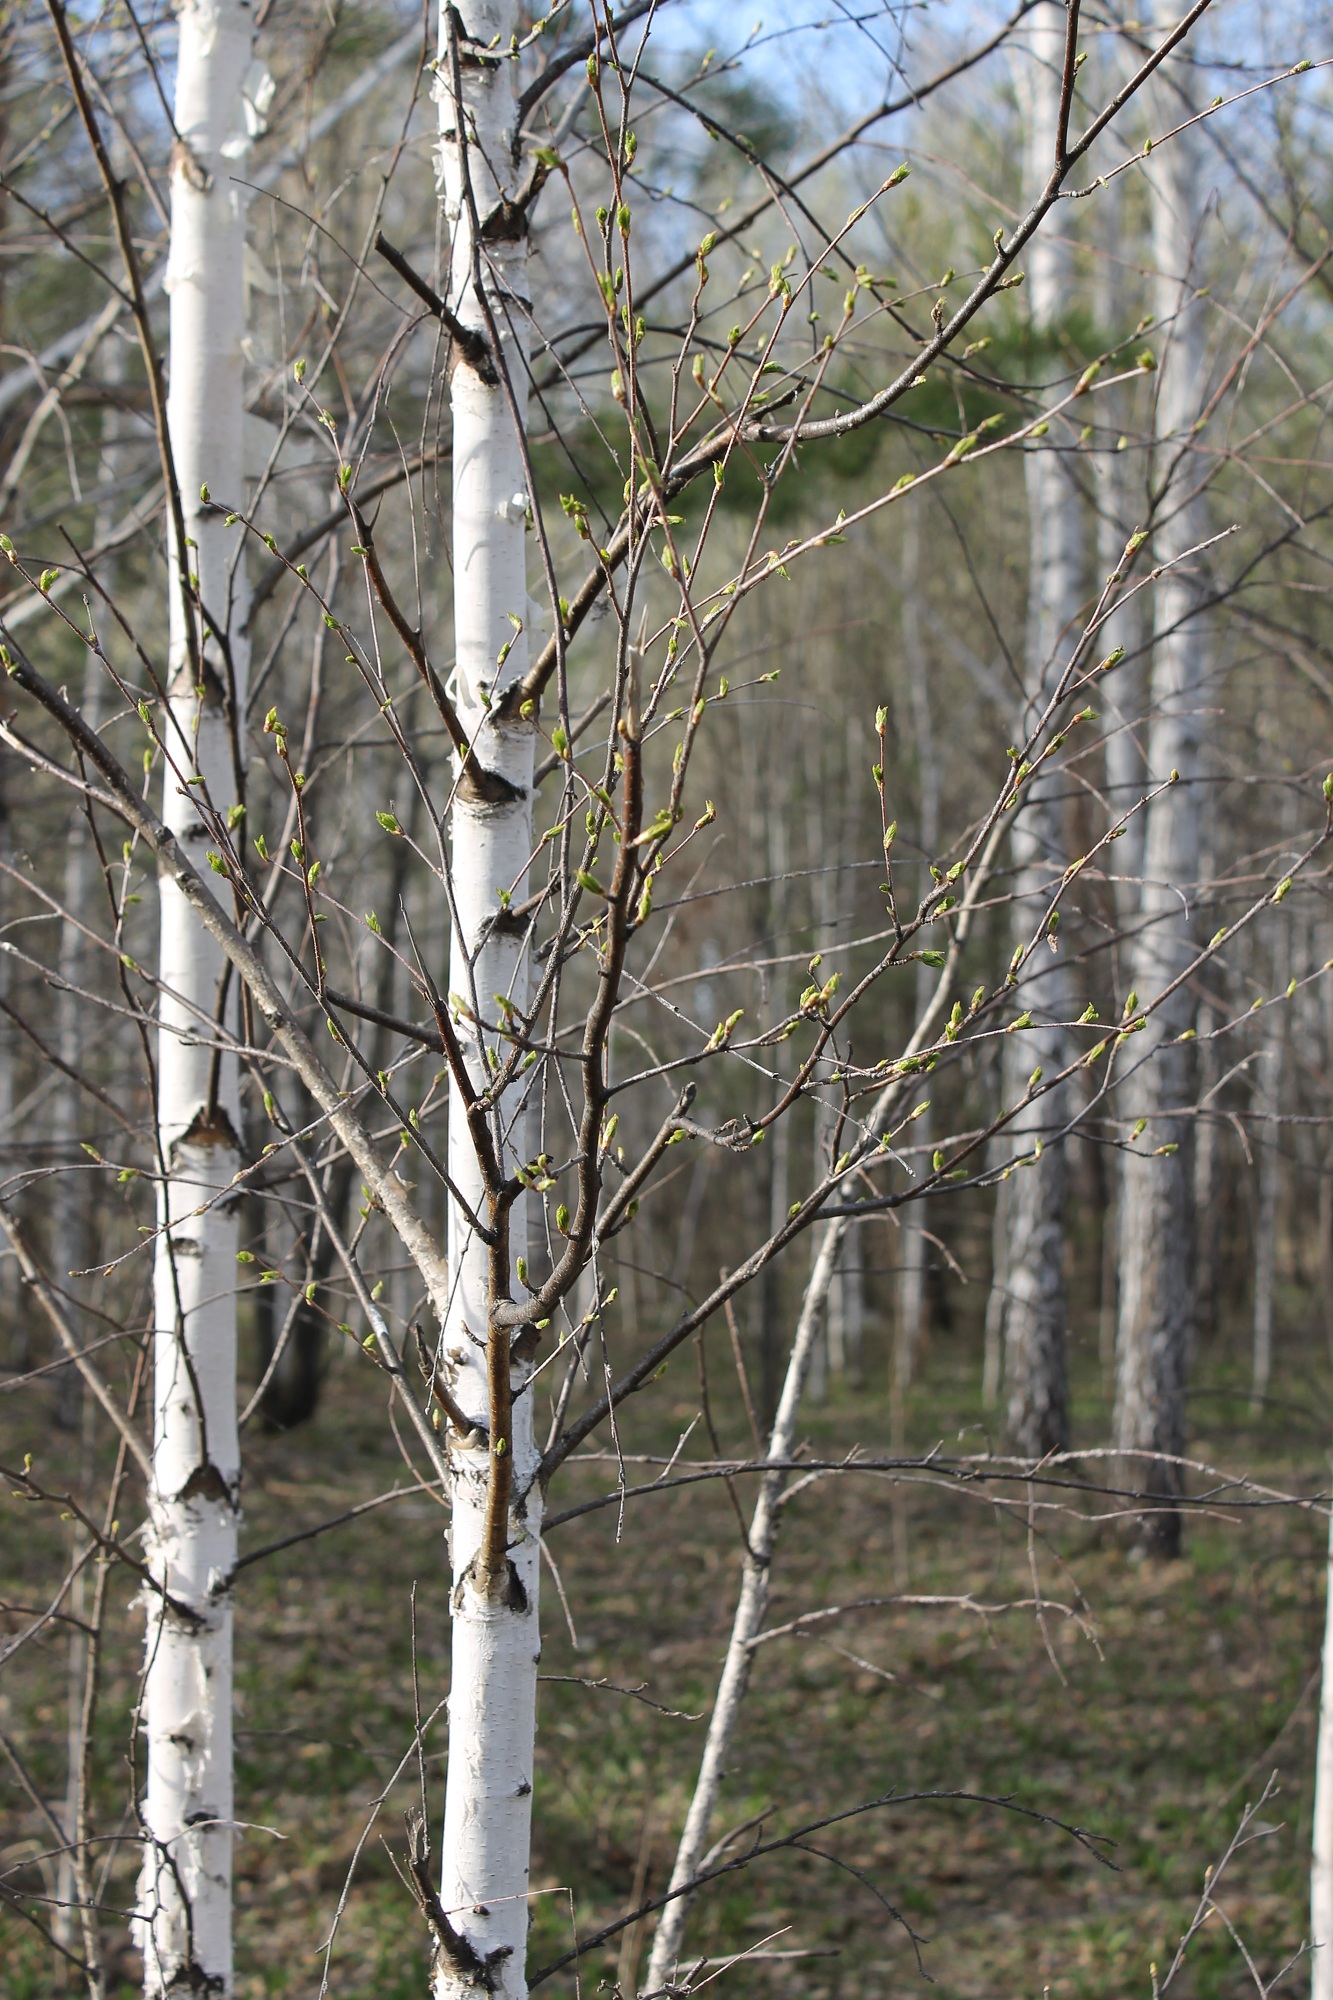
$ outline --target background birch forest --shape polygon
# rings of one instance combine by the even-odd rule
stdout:
[[[1331,10],[1321,5],[787,1],[755,18],[701,0],[512,6],[50,0],[0,11],[0,1770],[0,1991],[7,1996],[613,1994],[1089,1996],[1333,1994],[1333,1689],[1317,1800],[1333,1431],[1333,620]]]

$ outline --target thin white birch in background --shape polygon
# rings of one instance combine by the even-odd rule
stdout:
[[[1208,381],[1199,233],[1201,208],[1195,135],[1187,129],[1153,152],[1151,186],[1153,286],[1159,345],[1156,479],[1165,488],[1153,548],[1157,562],[1173,562],[1156,588],[1148,762],[1151,782],[1162,787],[1146,809],[1142,889],[1127,976],[1138,1003],[1154,1003],[1206,942],[1195,914],[1201,870],[1201,816],[1198,787],[1209,638],[1198,614],[1204,581],[1198,558],[1186,556],[1207,534],[1207,504],[1200,485],[1204,464],[1192,444]],[[1194,998],[1183,984],[1154,1013],[1132,1045],[1135,1074],[1125,1109],[1148,1120],[1145,1133],[1121,1159],[1116,1441],[1123,1450],[1165,1454],[1151,1469],[1135,1468],[1133,1478],[1163,1504],[1143,1519],[1142,1541],[1157,1553],[1170,1556],[1180,1547],[1180,1514],[1169,1502],[1178,1489],[1179,1472],[1165,1461],[1184,1450],[1186,1373],[1194,1319],[1192,1181],[1189,1120],[1173,1113],[1188,1100],[1192,1063],[1181,1037],[1192,1025]],[[1152,86],[1145,101],[1155,133],[1179,124],[1182,100],[1165,80]]]
[[[1310,1896],[1311,2000],[1333,2000],[1333,1515],[1331,1511],[1326,1569],[1326,1612],[1322,1654],[1321,1688],[1318,1719]]]
[[[1064,1250],[1067,1165],[1063,1147],[1042,1149],[1042,1131],[1067,1116],[1068,1090],[1047,1094],[1034,1120],[1018,1119],[1005,1135],[1005,1152],[1019,1146],[1027,1157],[1001,1185],[996,1203],[994,1292],[987,1319],[1003,1350],[1006,1429],[1012,1449],[1034,1458],[1068,1443]],[[1081,596],[1081,500],[1072,470],[1078,431],[1063,423],[1025,461],[1029,524],[1029,573],[1025,684],[1014,739],[1022,743],[1057,677]],[[1024,1004],[1039,1018],[1030,1033],[1006,1038],[1000,1067],[1004,1105],[1021,1102],[1033,1069],[1055,1070],[1065,1058],[1064,1022],[1071,1018],[1072,986],[1052,932],[1048,947],[1039,944],[1024,975]],[[1046,182],[1055,164],[1067,19],[1065,7],[1044,0],[1033,16],[1024,73],[1026,186],[1035,190]],[[1014,863],[1013,943],[1025,947],[1064,861],[1056,781],[1038,779],[1016,820],[1010,844]],[[1071,299],[1072,254],[1058,215],[1030,246],[1029,289],[1033,333],[1049,343],[1042,350],[1044,368],[1064,371],[1054,344]]]

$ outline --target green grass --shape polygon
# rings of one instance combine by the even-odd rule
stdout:
[[[935,1996],[1148,1997],[1245,1803],[1281,1774],[1259,1838],[1232,1864],[1221,1900],[1267,1979],[1302,1942],[1325,1537],[1321,1518],[1292,1509],[1194,1517],[1183,1561],[1162,1568],[1131,1565],[1116,1534],[1079,1515],[1040,1520],[1031,1553],[1024,1504],[1002,1519],[982,1496],[859,1476],[810,1487],[789,1508],[769,1620],[899,1587],[997,1604],[1031,1595],[1034,1559],[1044,1596],[1081,1607],[1094,1637],[1057,1612],[980,1615],[963,1609],[874,1611],[841,1621],[819,1640],[783,1640],[761,1648],[717,1832],[761,1813],[770,1834],[888,1791],[966,1791],[1006,1799],[1108,1837],[1109,1868],[1060,1831],[982,1804],[909,1804],[852,1821],[818,1839],[830,1859],[786,1851],[712,1889],[693,1916],[690,1947],[715,1955],[761,1946],[822,1956],[748,1961],[725,1975],[733,1994],[850,2000],[920,1989],[912,1943],[848,1862],[914,1927]],[[254,1827],[237,1847],[238,1994],[314,2000],[323,1952],[359,1835],[373,1819],[333,1945],[330,1990],[340,2000],[392,2000],[425,1994],[426,1953],[420,1919],[392,1864],[419,1781],[411,1766],[375,1815],[373,1802],[413,1738],[412,1589],[420,1696],[427,1710],[447,1691],[448,1615],[443,1514],[421,1496],[245,1572],[238,1608],[237,1813]],[[554,1679],[541,1689],[532,1966],[545,1961],[665,1879],[704,1729],[625,1695]],[[737,1576],[737,1529],[722,1488],[708,1485],[629,1505],[618,1542],[613,1508],[552,1536],[580,1647],[547,1589],[543,1672],[637,1687],[670,1710],[706,1709],[730,1619]],[[383,1408],[351,1365],[334,1370],[319,1421],[303,1434],[249,1440],[245,1541],[252,1546],[392,1485],[399,1467]],[[1307,1493],[1324,1482],[1327,1357],[1301,1342],[1296,1299],[1281,1356],[1286,1406],[1251,1424],[1226,1350],[1198,1355],[1194,1451]],[[13,1662],[0,1688],[4,1729],[22,1745],[37,1784],[57,1795],[62,1781],[64,1638],[57,1631]],[[122,1812],[139,1640],[129,1589],[117,1582],[99,1739],[98,1824],[112,1828]],[[978,1358],[970,1331],[936,1338],[909,1411],[914,1445],[976,1443]],[[867,1388],[837,1392],[806,1425],[815,1448],[887,1447],[886,1357],[871,1343]],[[8,1500],[6,1599],[42,1602],[67,1529]],[[627,1451],[668,1449],[695,1412],[692,1363],[682,1362],[622,1430]],[[1237,1950],[1215,1918],[1196,1941],[1175,1992],[1199,2000],[1253,1991]],[[0,1916],[0,1990],[18,2000],[65,1990],[44,1948],[14,1915]],[[6,1867],[30,1858],[42,1839],[38,1820],[7,1776],[0,1792]],[[648,1927],[584,1961],[582,1993],[643,1969]],[[1092,1357],[1080,1358],[1076,1418],[1079,1442],[1103,1441],[1108,1417]],[[570,1467],[552,1504],[608,1489],[613,1466]],[[723,1382],[717,1343],[717,1415],[727,1449],[742,1450],[740,1407]],[[427,1732],[425,1778],[439,1813],[444,1720]],[[107,1899],[122,1906],[132,1890],[129,1846],[112,1870]],[[123,1926],[107,1924],[126,1994],[133,1968]],[[38,1467],[53,1477],[70,1444],[46,1436]],[[574,1994],[573,1977],[560,1974],[545,1991]],[[1299,1964],[1279,1990],[1305,1984]]]

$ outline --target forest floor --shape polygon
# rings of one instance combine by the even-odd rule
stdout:
[[[760,1649],[718,1832],[754,1819],[768,1837],[891,1792],[975,1795],[881,1807],[729,1877],[698,1903],[689,1937],[697,1954],[750,1953],[716,1979],[718,1990],[765,2000],[846,2000],[931,1991],[939,2000],[1150,1999],[1244,1810],[1278,1774],[1251,1841],[1227,1866],[1218,1901],[1266,1983],[1299,1951],[1304,1935],[1325,1544],[1324,1518],[1296,1507],[1194,1513],[1181,1561],[1136,1566],[1086,1501],[1030,1517],[1021,1490],[1002,1515],[983,1494],[862,1474],[811,1483],[787,1511],[769,1625],[848,1599],[912,1593],[1022,1609],[884,1606]],[[392,1864],[422,1781],[413,1756],[413,1631],[422,1711],[437,1711],[447,1683],[448,1608],[441,1511],[421,1493],[246,1570],[238,1596],[237,1815],[238,1996],[312,2000],[325,1989],[337,2000],[423,2000],[423,1926]],[[735,1597],[738,1533],[726,1491],[715,1482],[628,1503],[558,1527],[550,1538],[570,1615],[563,1614],[548,1570],[535,1813],[533,1969],[664,1885]],[[317,1422],[288,1437],[250,1437],[244,1544],[251,1549],[401,1482],[383,1404],[354,1363],[334,1368]],[[1283,1395],[1252,1421],[1236,1356],[1205,1345],[1196,1359],[1191,1452],[1298,1494],[1326,1490],[1331,1397],[1324,1341],[1287,1324],[1280,1349]],[[933,1338],[907,1413],[912,1447],[971,1451],[984,1445],[976,1339],[962,1326]],[[64,1638],[15,1660],[0,1687],[0,1726],[27,1749],[31,1781],[56,1797],[63,1783]],[[102,1825],[123,1811],[139,1648],[129,1589],[119,1589],[102,1694]],[[887,1357],[870,1341],[862,1386],[838,1385],[804,1424],[814,1454],[888,1450]],[[10,1605],[42,1602],[64,1529],[48,1515],[6,1500],[3,1594]],[[695,1357],[684,1354],[621,1434],[627,1452],[668,1452],[699,1411]],[[1256,1984],[1222,1918],[1210,1918],[1171,1989],[1184,2000],[1253,1993]],[[46,1948],[13,1912],[0,1914],[0,1990],[8,2000],[40,2000],[66,1990]],[[0,1855],[20,1886],[40,1887],[41,1825],[8,1772],[0,1783]],[[650,1937],[644,1924],[582,1960],[579,1995],[632,1989]],[[723,1448],[743,1453],[746,1424],[719,1330],[710,1355]],[[1104,1442],[1109,1416],[1095,1352],[1078,1357],[1078,1442]],[[560,1510],[614,1488],[615,1466],[570,1466],[550,1502]],[[440,1714],[425,1730],[429,1807],[439,1808],[444,1724]],[[1102,1857],[1055,1827],[993,1803],[999,1800],[1090,1830]],[[134,1855],[126,1842],[111,1865],[110,1900],[130,1895]],[[117,1998],[132,1991],[133,1960],[124,1931],[114,1936]],[[13,1397],[0,1410],[5,1456],[24,1447]],[[73,1448],[48,1432],[41,1467],[54,1478]],[[1294,1994],[1309,1978],[1299,1959],[1274,1990]],[[545,1992],[574,1995],[573,1973],[560,1972]],[[709,1455],[696,1427],[683,1456]]]

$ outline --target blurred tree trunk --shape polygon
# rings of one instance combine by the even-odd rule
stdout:
[[[833,1379],[859,1384],[862,1374],[861,1366],[865,1313],[865,1249],[862,1231],[853,1227],[845,1233],[829,1290],[825,1331],[829,1374]],[[849,716],[844,757],[836,790],[842,804],[840,841],[836,862],[828,878],[831,889],[827,918],[827,943],[836,945],[839,925],[851,936],[849,911],[855,907],[855,875],[850,864],[855,853],[860,747],[866,724],[854,715]]]
[[[760,1404],[764,1426],[773,1424],[779,1396],[779,1357],[781,1349],[782,1273],[780,1259],[768,1262],[759,1281],[760,1315]],[[788,883],[787,809],[784,803],[775,805],[767,772],[759,774],[757,790],[767,834],[768,896],[767,935],[773,939],[783,932]],[[791,1117],[778,1120],[764,1149],[767,1157],[768,1235],[776,1234],[787,1214],[790,1192]],[[785,1014],[785,968],[775,963],[769,973],[769,1027],[776,1025]],[[791,1062],[788,1043],[778,1043],[772,1057],[775,1088],[780,1088]],[[775,767],[790,785],[790,772],[785,762]],[[781,956],[775,947],[772,956]]]
[[[1271,1046],[1261,1052],[1255,1098],[1258,1115],[1255,1140],[1259,1151],[1254,1252],[1254,1286],[1252,1344],[1252,1414],[1258,1415],[1268,1391],[1272,1368],[1279,1203],[1281,1175],[1281,1130],[1280,1119],[1283,1077],[1286,1062],[1290,1003],[1280,999],[1271,1037]],[[1285,985],[1291,956],[1280,945],[1275,957],[1279,968],[1275,984]]]
[[[1122,931],[1130,927],[1139,903],[1145,827],[1145,813],[1135,809],[1144,796],[1148,774],[1143,749],[1148,724],[1145,712],[1147,672],[1142,596],[1130,595],[1112,609],[1100,628],[1095,651],[1102,658],[1122,649],[1122,662],[1098,683],[1105,735],[1106,788],[1112,815],[1130,815],[1114,852],[1112,889],[1116,920]],[[1108,345],[1123,336],[1142,303],[1132,290],[1124,242],[1124,181],[1109,182],[1098,205],[1094,297],[1099,339]],[[1106,438],[1092,457],[1096,514],[1096,586],[1100,590],[1121,565],[1126,545],[1138,524],[1125,454]],[[1101,1208],[1099,1358],[1103,1387],[1111,1394],[1115,1376],[1120,1194],[1117,1174],[1110,1178]],[[1100,427],[1107,434],[1122,423],[1131,430],[1129,400],[1124,388],[1109,392]]]
[[[1280,1172],[1279,1123],[1283,1043],[1281,1036],[1276,1047],[1265,1053],[1256,1094],[1259,1116],[1256,1137],[1259,1153],[1254,1254],[1254,1278],[1251,1411],[1257,1416],[1267,1395],[1271,1373],[1276,1263],[1276,1244]]]
[[[802,817],[809,837],[808,851],[812,892],[811,932],[816,960],[835,944],[840,883],[837,852],[833,841],[828,782],[822,768],[818,740],[812,732],[805,735],[803,747],[807,797]],[[834,1303],[839,1265],[835,1266],[825,1305],[815,1332],[806,1390],[812,1402],[822,1402],[827,1395],[829,1375],[841,1375],[841,1354],[834,1356]],[[833,1157],[832,1146],[838,1118],[838,1091],[824,1077],[815,1098],[813,1129],[813,1176],[817,1180],[830,1170]],[[812,1233],[812,1267],[819,1258],[824,1230]]]
[[[862,1355],[865,1321],[865,1260],[864,1237],[860,1229],[850,1229],[846,1237],[831,1286],[828,1311],[829,1364],[831,1373],[855,1386],[862,1380]]]
[[[1325,1335],[1329,1356],[1333,1360],[1333,1134],[1325,1149],[1319,1178],[1318,1213],[1320,1277]],[[1320,982],[1323,1022],[1323,1074],[1329,1099],[1333,1103],[1333,980],[1326,978]]]
[[[1211,997],[1206,994],[1199,1004],[1196,1020],[1197,1048],[1197,1082],[1200,1111],[1194,1123],[1193,1195],[1196,1221],[1195,1234],[1195,1331],[1201,1338],[1214,1334],[1219,1310],[1220,1217],[1221,1202],[1221,1123],[1212,1099],[1220,1074],[1218,1043],[1214,1036],[1220,1020],[1219,1010]]]
[[[1318,1717],[1310,1898],[1311,2000],[1333,2000],[1333,1516],[1331,1512],[1326,1570],[1326,1613],[1322,1655],[1321,1690]]]
[[[1068,1442],[1064,1252],[1067,1164],[1063,1145],[1047,1149],[1011,1173],[996,1206],[995,1288],[1000,1297],[991,1318],[1002,1331],[1007,1437],[1012,1449],[1030,1458],[1063,1448]],[[1056,680],[1080,597],[1080,495],[1070,467],[1077,433],[1062,426],[1051,440],[1026,455],[1030,555],[1026,683],[1015,726],[1015,741],[1024,741]],[[1014,866],[1012,945],[1026,947],[1064,862],[1056,779],[1037,779],[1015,822],[1011,843]],[[1023,1035],[1005,1037],[1001,1091],[1006,1106],[1023,1099],[1032,1068],[1057,1069],[1063,1061],[1072,990],[1062,961],[1039,946],[1024,977],[1024,1001],[1041,1023]],[[1031,59],[1022,77],[1026,86],[1026,186],[1033,190],[1048,178],[1055,158],[1067,10],[1047,0],[1032,15]],[[1057,340],[1070,300],[1071,253],[1054,229],[1035,238],[1028,262],[1032,328],[1042,368],[1057,366]],[[1063,1088],[1043,1098],[1037,1117],[1008,1126],[1003,1144],[1029,1152],[1039,1147],[1041,1130],[1068,1117],[1068,1090]]]
[[[87,815],[80,804],[70,811],[66,835],[59,972],[61,985],[57,997],[57,1047],[62,1061],[76,1069],[81,1062],[82,1004],[78,989],[88,985],[84,930],[90,919],[89,904],[95,857]],[[52,1139],[57,1166],[51,1205],[52,1239],[56,1253],[52,1261],[57,1280],[90,1262],[88,1182],[80,1167],[81,1097],[68,1089],[58,1094],[53,1110]],[[124,473],[124,416],[111,401],[101,411],[102,446],[98,471],[99,482],[111,488]],[[83,1400],[83,1379],[72,1364],[57,1373],[56,1420],[66,1430],[76,1427]],[[90,653],[85,670],[80,710],[91,729],[100,728],[108,686],[102,664]],[[118,385],[124,378],[125,344],[113,334],[103,345],[103,372],[109,384]],[[95,515],[94,542],[99,543],[113,527],[112,502],[105,502]],[[113,567],[107,586],[115,597],[115,571]]]
[[[855,838],[855,810],[860,732],[854,719],[849,722],[845,756],[830,750],[828,779],[822,778],[814,738],[807,738],[807,789],[806,826],[812,832],[811,862],[814,874],[814,935],[816,949],[822,954],[837,947],[840,927],[846,927],[846,906],[853,894],[854,877],[846,866]],[[858,1230],[845,1231],[828,1292],[825,1314],[812,1351],[808,1390],[813,1401],[823,1399],[829,1380],[859,1379],[864,1317],[864,1244]],[[817,1178],[829,1171],[840,1108],[839,1086],[825,1082],[817,1104],[814,1133],[814,1168]],[[835,839],[833,802],[841,802],[840,827]],[[812,1254],[817,1263],[822,1232],[817,1233]]]
[[[1129,595],[1115,604],[1100,626],[1095,654],[1102,659],[1121,649],[1123,660],[1097,684],[1105,736],[1106,784],[1113,814],[1129,814],[1145,793],[1147,770],[1143,749],[1147,673],[1141,595]],[[1109,441],[1118,424],[1129,430],[1129,393],[1122,387],[1105,393],[1098,420],[1100,446],[1091,455],[1096,521],[1097,590],[1119,570],[1127,544],[1136,527],[1136,493],[1131,487],[1123,437]],[[1093,297],[1098,339],[1109,345],[1124,337],[1140,309],[1124,250],[1124,182],[1109,182],[1097,207]],[[1145,823],[1143,812],[1134,812],[1114,852],[1116,909],[1123,923],[1132,917],[1138,906]]]
[[[34,1348],[28,1311],[13,1253],[6,1247],[0,1258],[0,1328],[4,1332],[7,1364],[16,1372],[23,1372],[32,1365]],[[0,1012],[0,1137],[5,1165],[3,1180],[8,1195],[11,1177],[18,1164],[17,1135],[15,1131],[16,1077],[19,1035],[7,1013]],[[8,871],[14,860],[14,840],[9,793],[16,771],[8,758],[0,758],[0,920],[14,909],[13,881]],[[13,1004],[13,967],[8,951],[0,953],[0,1008]]]
[[[926,867],[934,858],[939,837],[939,763],[927,665],[922,644],[919,610],[921,580],[919,507],[905,511],[902,558],[901,622],[902,651],[914,735],[918,778],[918,840],[923,861],[922,882],[927,883]],[[903,1209],[896,1237],[899,1255],[891,1393],[891,1432],[894,1450],[902,1449],[906,1394],[912,1380],[927,1321],[927,1282],[928,1249],[924,1223],[925,1203]],[[915,972],[915,1014],[919,1020],[932,995],[936,975],[921,962]],[[912,1141],[924,1161],[931,1157],[932,1119],[928,1108],[916,1122]]]
[[[19,1373],[31,1366],[32,1355],[26,1314],[19,1289],[16,1261],[8,1245],[0,1259],[0,1335],[7,1364]],[[13,1112],[16,1099],[17,1032],[8,1016],[0,1011],[0,1142],[6,1167],[14,1158]],[[12,860],[13,833],[10,821],[8,757],[0,761],[0,874],[0,922],[14,907],[13,883],[7,869]],[[0,27],[0,154],[9,155],[10,116],[9,86],[12,79],[12,48],[20,23],[18,15],[9,15]],[[9,260],[0,258],[0,340],[8,340]],[[9,953],[0,951],[0,1005],[10,1004],[13,984]],[[0,231],[8,223],[8,188],[0,184]],[[7,1170],[1,1178],[7,1183],[10,1175]]]
[[[312,1420],[317,1412],[325,1374],[328,1320],[325,1310],[301,1297],[279,1314],[277,1287],[261,1286],[253,1293],[260,1417],[270,1431],[287,1431]],[[387,878],[374,892],[383,913],[372,1003],[383,1013],[403,1013],[395,987],[398,972],[402,907],[420,804],[419,794],[414,786],[400,809],[407,838],[389,843]],[[321,623],[316,629],[299,767],[307,769],[313,757],[326,696],[327,628]],[[330,1212],[340,1227],[358,1178],[349,1158],[341,1156],[324,1171],[324,1193]],[[308,1279],[320,1295],[335,1272],[337,1259],[330,1234],[316,1222]],[[366,1059],[374,1071],[386,1064],[389,1035],[381,1025],[370,1032]],[[379,792],[364,781],[355,795],[367,825],[372,824]],[[330,602],[337,587],[338,552],[332,549],[323,593]],[[307,827],[317,828],[322,793],[312,792],[305,805]],[[265,1209],[256,1201],[254,1234],[261,1241],[265,1232]],[[276,1243],[265,1254],[265,1263],[281,1263],[283,1251]],[[343,809],[339,799],[330,817]]]
[[[1207,536],[1207,507],[1198,486],[1203,469],[1190,444],[1207,385],[1197,239],[1200,209],[1193,135],[1185,131],[1153,154],[1151,185],[1154,309],[1160,323],[1155,479],[1159,497],[1154,560],[1173,563],[1156,587],[1148,764],[1152,783],[1163,786],[1147,809],[1143,879],[1136,937],[1128,955],[1130,985],[1141,1003],[1151,1003],[1186,969],[1200,943],[1182,910],[1182,893],[1193,903],[1200,874],[1199,768],[1207,640],[1198,615],[1202,576],[1201,558],[1183,555]],[[1149,1121],[1142,1141],[1122,1159],[1116,1437],[1122,1451],[1178,1456],[1184,1448],[1186,1384],[1195,1313],[1193,1183],[1187,1103],[1194,1068],[1181,1037],[1192,1024],[1194,998],[1182,984],[1129,1046],[1134,1111]],[[1179,1467],[1129,1460],[1126,1476],[1158,1505],[1139,1521],[1140,1544],[1151,1553],[1173,1556],[1180,1546]],[[1181,119],[1181,101],[1161,85],[1147,99],[1154,131],[1171,128]]]
[[[214,1590],[236,1561],[240,1471],[236,1415],[237,1209],[226,1193],[242,1162],[237,1064],[212,1031],[222,999],[224,1035],[238,1025],[234,983],[224,978],[222,955],[171,880],[163,879],[160,900],[160,1018],[157,1116],[162,1179],[154,1279],[154,1442],[147,1560],[159,1584],[194,1614],[192,1623],[150,1596],[144,1706],[147,1764],[137,1926],[147,1993],[232,1989],[232,1611],[229,1593]],[[163,816],[199,867],[215,842],[200,807],[222,821],[242,793],[240,734],[248,674],[243,530],[225,527],[224,507],[243,505],[244,194],[234,181],[247,130],[242,90],[251,61],[252,12],[241,0],[217,0],[181,11],[171,192],[169,429],[188,546],[169,549],[170,682],[161,728],[165,751]],[[205,484],[223,505],[204,504]]]
[[[85,1857],[79,1853],[80,1813],[85,1776],[86,1730],[90,1652],[86,1622],[91,1579],[87,1567],[79,1567],[70,1591],[71,1624],[67,1654],[67,1759],[63,1819],[67,1848],[60,1856],[53,1933],[66,1949],[73,1949],[81,1930],[78,1896]],[[89,906],[94,856],[86,813],[77,805],[70,813],[66,837],[56,1045],[62,1061],[76,1068],[83,1057],[81,1004],[75,988],[89,985],[83,926],[92,921]],[[88,1187],[77,1148],[81,1099],[75,1090],[59,1093],[53,1108],[52,1136],[56,1170],[51,1202],[51,1237],[70,1275],[92,1260]],[[91,1455],[89,1420],[93,1414],[78,1369],[70,1363],[56,1374],[56,1422],[70,1432],[83,1422],[85,1455]],[[110,486],[122,470],[122,414],[110,403],[101,412],[102,447],[99,482]],[[100,727],[106,688],[102,664],[89,653],[80,710],[91,728]],[[123,345],[114,339],[106,344],[106,375],[114,382],[123,376]],[[79,1523],[72,1533],[72,1568],[86,1547],[87,1532]],[[110,509],[103,505],[96,517],[93,540],[100,541],[110,527]],[[81,1330],[81,1315],[69,1311],[75,1327]],[[56,1261],[56,1282],[66,1275]]]

